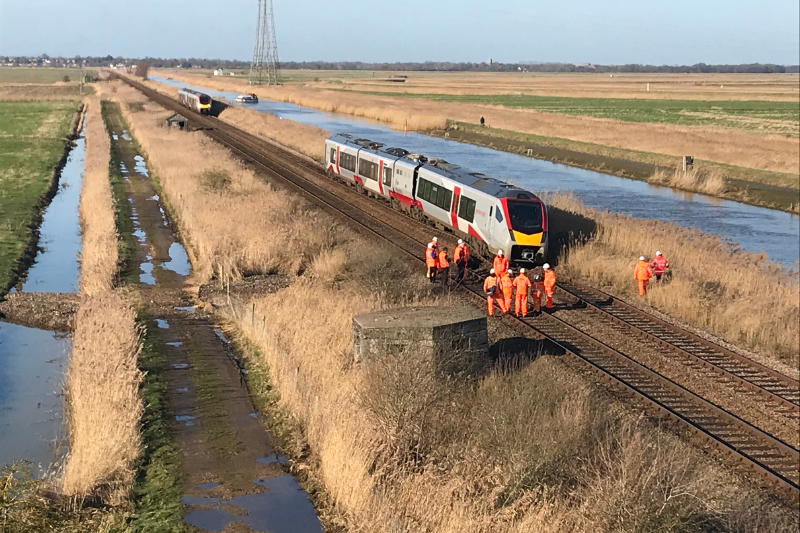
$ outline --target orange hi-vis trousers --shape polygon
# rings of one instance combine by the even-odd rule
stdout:
[[[548,309],[552,309],[553,307],[553,296],[554,292],[551,290],[547,290],[546,288],[545,292],[546,302],[546,308]]]
[[[523,316],[523,317],[527,315],[528,309],[528,295],[526,290],[524,293],[518,294],[515,295],[515,314]]]
[[[493,316],[493,313],[495,301],[496,299],[498,304],[502,310],[502,304],[503,298],[501,297],[496,298],[491,295],[487,295],[487,308],[489,316]]]
[[[645,295],[645,294],[647,290],[648,280],[637,280],[638,282],[638,292],[640,296]]]
[[[540,312],[541,308],[541,299],[543,295],[543,292],[539,290],[535,290],[532,292],[533,302],[533,307],[535,312]]]

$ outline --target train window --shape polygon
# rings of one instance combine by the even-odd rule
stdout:
[[[346,153],[342,152],[340,155],[340,166],[351,172],[356,172],[356,156]]]
[[[337,163],[336,162],[336,150],[335,148],[331,148],[330,151],[330,162],[333,164]]]
[[[442,209],[449,211],[452,203],[452,192],[443,186],[434,184],[428,180],[420,179],[417,191],[417,197],[430,203]]]
[[[368,161],[361,159],[359,161],[359,174],[363,176],[368,179],[374,180],[378,179],[379,168],[378,164]]]
[[[392,182],[392,169],[388,167],[385,167],[384,170],[383,184],[387,186],[391,186]]]
[[[470,223],[474,222],[474,215],[476,206],[476,202],[473,200],[464,196],[461,196],[458,215],[458,217]]]
[[[495,217],[498,222],[503,222],[504,218],[503,219],[502,211],[499,209],[498,208],[495,212]]]
[[[511,226],[514,230],[528,235],[538,233],[542,231],[542,205],[537,201],[522,201],[509,199],[508,206]]]

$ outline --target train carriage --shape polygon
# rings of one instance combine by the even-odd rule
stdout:
[[[344,134],[337,134],[326,140],[326,166],[330,175],[338,177],[376,196],[389,199],[394,207],[408,211],[415,218],[435,223],[465,238],[480,254],[489,257],[498,249],[503,249],[514,264],[533,264],[545,262],[547,255],[547,213],[545,204],[531,192],[483,174],[440,160],[430,160],[418,154],[412,154],[401,148],[384,148],[382,144]]]
[[[204,93],[185,88],[181,88],[178,93],[177,99],[182,105],[199,113],[208,115],[211,113],[212,101],[211,97]]]

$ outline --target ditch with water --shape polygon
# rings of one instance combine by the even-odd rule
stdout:
[[[752,252],[766,252],[770,259],[788,268],[797,267],[800,260],[800,217],[783,212],[654,185],[482,147],[411,132],[406,135],[378,122],[361,119],[349,115],[324,112],[291,104],[260,99],[259,103],[246,106],[282,118],[320,127],[333,133],[349,133],[376,141],[441,158],[500,179],[513,180],[516,184],[534,191],[571,191],[587,206],[644,219],[654,219],[672,222],[720,236],[740,245],[742,249]],[[237,93],[217,91],[151,75],[151,79],[176,87],[187,87],[202,91],[216,98],[233,102]],[[642,253],[654,253],[659,244],[654,243],[654,249]]]
[[[32,473],[39,476],[64,455],[62,427],[63,399],[62,389],[72,341],[64,334],[0,322],[0,466],[24,460],[33,461]],[[58,191],[44,213],[40,229],[39,252],[22,285],[11,292],[49,292],[78,293],[81,240],[79,214],[78,210],[84,170],[85,142],[82,133],[73,143],[68,159],[60,175]]]

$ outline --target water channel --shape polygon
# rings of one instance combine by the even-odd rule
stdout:
[[[587,206],[640,218],[669,221],[729,239],[748,251],[767,253],[770,259],[790,268],[797,267],[800,260],[800,218],[783,212],[671,189],[591,171],[416,133],[406,135],[378,122],[361,119],[349,115],[328,113],[291,104],[261,99],[258,104],[248,106],[262,112],[322,128],[331,132],[350,133],[377,141],[438,157],[502,179],[513,179],[517,184],[534,191],[573,191]],[[203,91],[212,96],[233,102],[237,93],[217,91],[151,75],[153,80],[177,87],[188,87]]]
[[[58,445],[62,438],[62,388],[72,341],[63,334],[0,322],[0,466],[22,460],[34,461],[33,474],[40,474],[62,455]],[[84,137],[76,139],[61,174],[58,192],[45,211],[40,229],[40,251],[22,286],[22,292],[78,292],[79,256],[81,249],[80,225],[78,208],[83,178],[85,150]]]

